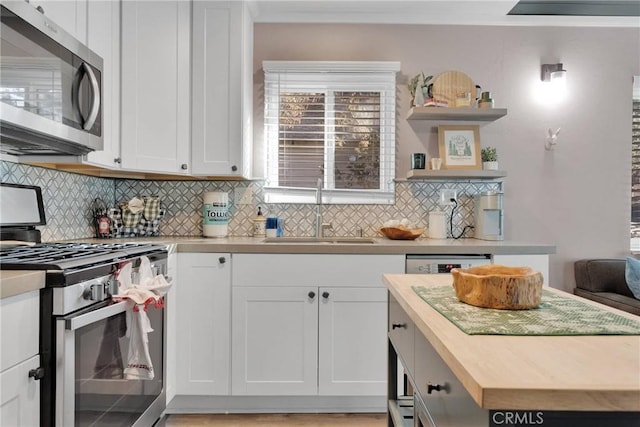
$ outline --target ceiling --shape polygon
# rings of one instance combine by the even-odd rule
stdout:
[[[317,0],[253,0],[251,4],[255,22],[272,23],[369,23],[414,24],[479,25],[530,26],[586,26],[609,27],[640,27],[640,1],[636,0],[525,0],[519,1],[509,0]],[[636,16],[616,16],[632,13]]]

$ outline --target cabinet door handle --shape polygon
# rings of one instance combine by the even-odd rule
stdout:
[[[236,165],[233,165],[231,168],[232,171],[235,172],[239,169],[238,168]]]
[[[226,258],[224,257],[219,257],[219,263],[222,264],[226,263]]]
[[[315,294],[316,296],[315,292],[311,291],[308,293],[308,297],[312,299],[315,298]]]
[[[396,329],[397,328],[402,328],[406,329],[407,326],[406,323],[393,323],[392,326],[392,330]]]
[[[188,165],[186,163],[182,163],[184,164],[181,164],[181,168],[182,170],[186,170],[188,169]]]
[[[39,380],[43,378],[44,376],[44,368],[40,367],[37,367],[39,368],[29,370],[28,375],[29,378],[33,377],[35,381],[36,380]]]
[[[430,394],[434,391],[443,391],[447,392],[449,391],[448,386],[447,384],[442,385],[438,384],[427,383],[427,394]]]
[[[330,295],[330,293],[326,291],[322,293],[322,297],[326,299],[328,299]]]

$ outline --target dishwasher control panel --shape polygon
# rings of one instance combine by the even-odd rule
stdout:
[[[454,256],[422,255],[407,255],[405,272],[408,274],[441,274],[450,273],[451,269],[456,268],[468,268],[480,265],[491,264],[491,259],[490,255],[476,255]]]

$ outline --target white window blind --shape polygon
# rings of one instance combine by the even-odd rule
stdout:
[[[632,191],[631,195],[632,199],[631,206],[631,251],[640,251],[640,100],[633,100],[632,117]]]
[[[393,203],[395,168],[395,115],[396,87],[395,76],[400,67],[398,62],[329,62],[265,61],[263,67],[265,74],[265,141],[267,146],[265,196],[266,202],[314,202],[318,178],[322,180],[324,203]]]

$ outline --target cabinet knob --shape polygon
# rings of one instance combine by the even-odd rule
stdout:
[[[222,264],[226,263],[226,258],[224,257],[219,257],[219,263]]]
[[[181,168],[182,170],[186,170],[188,169],[188,165],[186,164],[181,164]]]
[[[232,165],[231,168],[232,171],[235,172],[239,169],[238,168],[236,165]]]
[[[449,392],[447,384],[443,385],[437,384],[427,383],[427,394],[431,394],[434,391],[442,391]]]
[[[330,293],[326,291],[322,293],[322,297],[326,299],[329,298],[330,294]]]
[[[311,291],[308,293],[308,297],[312,299],[315,298],[315,294],[316,296],[315,292]]]
[[[45,374],[44,368],[40,367],[37,367],[39,368],[29,370],[28,375],[29,378],[33,377],[35,381],[36,380],[39,380],[43,378],[44,378],[44,372]]]
[[[113,159],[114,163],[119,164],[121,164],[121,159],[122,158],[118,157]]]
[[[397,328],[402,328],[406,329],[407,326],[406,323],[393,323],[392,326],[392,330],[396,329]]]
[[[36,7],[36,10],[42,14],[45,14],[45,12],[42,6],[40,5]]]

